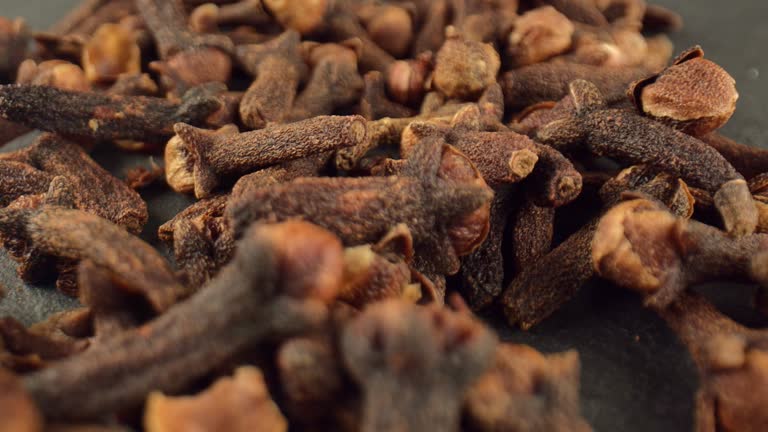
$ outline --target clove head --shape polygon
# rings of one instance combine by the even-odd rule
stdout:
[[[333,2],[329,0],[263,0],[265,6],[278,22],[286,28],[289,28],[297,31],[303,35],[309,34],[320,28],[327,14],[332,6]]]
[[[406,60],[400,60],[393,63],[386,72],[386,82],[389,95],[396,101],[402,104],[413,106],[420,104],[426,92],[428,78],[433,68],[432,59],[433,55],[430,53],[425,53],[419,55],[416,59]]]
[[[500,57],[492,45],[464,39],[459,36],[453,36],[446,41],[437,53],[433,81],[435,88],[450,98],[465,100],[476,98],[488,87],[496,82],[496,77],[500,68]]]
[[[704,57],[704,51],[699,47],[694,47],[681,54],[673,64],[658,74],[637,82],[630,86],[629,93],[638,109],[643,113],[694,136],[703,136],[723,126],[733,115],[739,95],[735,86],[735,80],[720,66]]]
[[[133,34],[122,25],[107,23],[99,27],[83,48],[82,62],[85,73],[90,82],[113,82],[122,74],[139,74],[141,70],[141,53]]]
[[[551,6],[544,6],[527,12],[522,15],[514,22],[514,26],[507,39],[507,54],[515,65],[522,66],[541,62],[567,51],[571,47],[573,34],[575,30],[573,23],[564,15]]]

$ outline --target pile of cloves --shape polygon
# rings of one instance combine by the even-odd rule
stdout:
[[[0,18],[0,147],[34,130],[43,131],[29,147],[0,151],[0,240],[25,283],[50,285],[82,304],[28,327],[12,317],[0,318],[0,431],[427,431],[591,431],[580,411],[578,353],[542,354],[529,347],[504,342],[475,315],[501,310],[510,325],[527,329],[547,318],[597,276],[640,293],[690,350],[703,381],[696,399],[696,431],[768,431],[768,333],[733,322],[689,288],[715,279],[760,284],[754,307],[768,314],[768,151],[742,145],[717,133],[733,114],[738,96],[733,78],[695,46],[676,56],[667,34],[683,25],[678,14],[642,0],[167,0],[85,0],[48,31],[34,32],[20,19]],[[150,184],[193,202],[150,234],[145,227],[152,211],[139,192]],[[119,179],[88,155],[95,147],[115,158],[136,153],[152,158],[152,168],[135,167]]]

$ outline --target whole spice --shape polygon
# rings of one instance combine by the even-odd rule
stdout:
[[[341,340],[341,350],[344,361],[352,377],[362,387],[363,399],[361,431],[414,431],[432,428],[443,431],[458,431],[461,405],[468,387],[478,378],[489,365],[496,343],[495,336],[466,312],[453,312],[433,306],[421,307],[393,300],[388,300],[371,306],[344,328]]]
[[[9,372],[0,369],[0,431],[5,432],[37,432],[42,431],[44,422],[34,403],[25,391],[20,379]]]
[[[288,428],[287,422],[271,399],[261,371],[257,368],[245,366],[237,369],[232,377],[222,378],[201,394],[194,397],[169,397],[156,392],[149,396],[144,421],[147,432],[168,432],[178,430],[186,430],[209,431],[226,430],[234,432],[285,432]]]
[[[152,97],[108,95],[88,92],[72,92],[44,86],[8,85],[0,87],[0,117],[34,128],[74,137],[106,140],[125,139],[152,141],[167,139],[173,134],[172,126],[179,122],[201,125],[209,115],[221,108],[221,100],[216,96],[224,90],[218,84],[194,88],[187,92],[179,103]]]
[[[450,98],[466,100],[478,97],[486,88],[495,83],[500,66],[500,59],[498,54],[491,45],[463,39],[460,35],[451,35],[436,54],[435,67],[432,80],[435,88]]]
[[[506,53],[515,65],[520,66],[538,63],[565,52],[570,48],[575,27],[570,20],[551,6],[546,6],[526,12],[515,21],[512,31],[509,35]]]
[[[741,175],[716,151],[702,142],[662,124],[647,119],[629,111],[607,108],[600,92],[596,86],[586,81],[578,80],[570,84],[571,94],[574,99],[576,114],[572,118],[554,121],[538,131],[537,138],[543,142],[562,148],[580,144],[596,155],[615,158],[623,162],[652,164],[659,169],[680,177],[693,186],[703,188],[714,195],[715,205],[720,213],[727,231],[738,236],[752,233],[757,223],[757,213],[746,183]]]
[[[336,238],[326,231],[302,222],[289,222],[272,226],[258,225],[246,233],[232,262],[217,275],[203,290],[142,327],[121,333],[47,369],[24,377],[24,384],[47,418],[60,419],[96,418],[128,407],[140,405],[151,391],[178,392],[236,355],[268,339],[273,340],[303,331],[322,322],[325,317],[324,303],[333,299],[341,274],[341,246]],[[301,235],[301,243],[285,239],[297,239],[296,234]]]
[[[135,42],[133,34],[123,27],[116,24],[102,24],[83,48],[82,64],[86,75],[91,82],[111,82],[116,80],[120,74],[137,74],[141,72],[141,52],[139,47]]]
[[[28,45],[30,40],[30,35],[24,20],[20,18],[13,20],[4,17],[0,17],[0,82],[10,82],[15,79],[16,72],[19,66],[25,58],[27,54]]]
[[[366,138],[366,127],[363,118],[358,116],[318,116],[311,119],[285,125],[277,125],[261,130],[239,134],[219,133],[196,128],[179,122],[174,128],[180,139],[166,150],[166,162],[169,183],[175,190],[184,192],[193,191],[198,198],[206,198],[216,189],[227,176],[241,175],[259,168],[309,156],[313,154],[361,144]]]

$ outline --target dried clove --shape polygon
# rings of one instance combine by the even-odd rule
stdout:
[[[451,35],[437,52],[433,77],[433,84],[435,88],[450,98],[466,100],[478,97],[487,88],[496,82],[496,77],[500,67],[500,57],[492,45],[463,39],[460,35]]]
[[[722,135],[717,132],[715,132],[699,137],[702,141],[715,149],[719,153],[741,174],[747,179],[751,179],[763,173],[768,172],[768,150],[739,143]]]
[[[377,71],[368,72],[364,77],[364,86],[360,103],[360,113],[368,120],[376,120],[384,117],[395,118],[411,117],[415,115],[414,110],[395,102],[389,100],[386,91],[384,79],[381,73]]]
[[[571,46],[572,38],[575,28],[569,19],[549,5],[526,12],[515,21],[513,29],[508,38],[506,53],[514,65],[521,66],[539,63],[567,51]]]
[[[100,217],[78,210],[51,207],[39,209],[16,209],[8,208],[0,210],[0,231],[13,257],[26,265],[35,263],[39,256],[78,261],[89,260],[100,267],[109,270],[112,281],[124,290],[145,295],[156,311],[164,311],[186,295],[186,291],[175,279],[167,263],[154,248],[119,227]]]
[[[641,292],[646,296],[646,303],[659,309],[668,306],[690,286],[708,281],[725,279],[734,280],[752,280],[752,257],[768,248],[768,235],[754,234],[734,239],[718,229],[698,222],[681,219],[647,200],[634,200],[616,206],[602,218],[595,234],[592,249],[592,258],[595,270],[602,276],[615,282],[621,286]],[[641,248],[634,247],[639,240],[645,245]]]
[[[198,85],[212,82],[225,83],[230,79],[232,63],[230,56],[235,46],[226,36],[206,34],[195,35],[187,29],[187,20],[180,0],[135,0],[136,6],[156,42],[158,53],[162,61],[153,62],[151,67],[160,74],[164,84],[174,95],[181,95]]]
[[[678,175],[693,186],[702,188],[715,196],[715,205],[721,214],[726,230],[734,235],[752,234],[757,224],[757,213],[746,183],[742,176],[715,150],[698,140],[669,127],[625,110],[607,108],[598,88],[587,81],[577,80],[570,84],[571,95],[574,99],[576,114],[571,118],[552,122],[538,131],[537,138],[543,142],[562,148],[572,145],[582,145],[595,154],[633,163],[648,163],[671,174]]]
[[[151,391],[176,392],[188,388],[193,381],[205,375],[237,354],[267,339],[275,340],[316,326],[326,317],[323,303],[333,299],[341,276],[342,251],[340,243],[332,234],[304,222],[289,222],[279,225],[254,227],[245,234],[232,261],[200,292],[141,327],[118,334],[78,355],[71,357],[37,373],[24,377],[24,385],[48,419],[74,419],[93,418],[131,406],[140,405]]]
[[[236,48],[237,57],[245,69],[256,78],[244,95],[239,108],[241,121],[248,127],[254,129],[260,129],[270,122],[281,123],[292,107],[300,81],[305,77],[307,68],[300,54],[299,46],[300,36],[297,32],[288,30],[274,39],[260,45],[241,45]],[[273,85],[279,81],[281,85]]]
[[[341,339],[341,350],[344,361],[353,379],[359,383],[363,391],[362,431],[412,431],[433,429],[444,431],[459,431],[460,407],[468,388],[489,365],[497,342],[493,334],[466,312],[454,312],[434,306],[420,307],[392,299],[372,305],[345,327]]]
[[[254,431],[275,432],[285,432],[288,428],[287,422],[270,396],[261,371],[255,367],[245,366],[237,369],[232,377],[220,378],[208,389],[195,397],[171,397],[158,393],[152,393],[148,398],[144,421],[145,429],[149,432],[163,432],[177,430],[198,430],[202,431],[225,430],[236,432]]]
[[[83,48],[82,62],[85,73],[90,82],[113,82],[122,74],[139,74],[141,70],[141,51],[133,36],[127,29],[116,24],[102,24]]]
[[[490,432],[501,431],[559,431],[588,432],[592,430],[580,414],[579,399],[579,355],[573,351],[545,356],[531,348],[523,345],[499,344],[496,349],[493,364],[469,390],[464,403],[465,419],[473,430]]]
[[[217,96],[223,89],[217,85],[194,88],[187,92],[179,104],[159,98],[132,96],[106,95],[97,93],[66,91],[50,87],[22,85],[0,86],[0,117],[31,127],[68,136],[105,140],[126,139],[153,141],[161,141],[173,135],[172,127],[176,123],[200,124],[211,114],[221,108],[221,102]]]
[[[28,46],[30,39],[30,35],[24,20],[20,18],[13,20],[4,17],[0,17],[0,82],[9,82],[15,79],[16,72],[19,66],[26,57]]]
[[[363,118],[358,116],[320,116],[299,122],[285,125],[278,125],[261,130],[238,134],[220,133],[198,129],[182,123],[177,124],[175,128],[180,140],[166,148],[166,164],[169,183],[175,190],[183,192],[193,191],[198,198],[209,197],[226,176],[241,175],[259,168],[308,156],[319,153],[360,144],[366,139],[366,127]]]
[[[469,253],[481,244],[488,230],[488,205],[492,195],[474,166],[461,154],[438,137],[433,137],[418,145],[398,176],[354,178],[306,178],[267,188],[257,189],[228,204],[226,214],[237,236],[252,222],[258,220],[283,220],[300,217],[324,227],[339,235],[346,246],[351,246],[376,242],[394,225],[405,222],[413,235],[417,255],[424,259],[424,267],[416,266],[421,272],[441,274],[452,274],[458,271],[458,257]]]

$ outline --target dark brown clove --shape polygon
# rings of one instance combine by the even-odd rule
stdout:
[[[417,56],[427,52],[437,52],[443,44],[445,40],[445,29],[448,24],[448,13],[449,9],[448,0],[434,0],[427,2],[422,2],[427,5],[428,10],[423,14],[421,27],[414,41],[412,51],[413,56]]]
[[[30,127],[75,137],[110,140],[119,139],[130,139],[152,141],[167,139],[173,134],[172,126],[179,122],[199,124],[221,107],[221,102],[217,96],[224,89],[217,85],[195,88],[186,93],[180,104],[163,99],[135,96],[131,97],[66,91],[44,86],[9,85],[0,87],[0,116],[7,119]]]
[[[135,0],[136,7],[155,40],[161,61],[152,63],[152,68],[161,74],[164,84],[174,94],[179,95],[196,86],[211,82],[226,83],[230,78],[232,63],[230,56],[234,48],[233,42],[223,35],[200,34],[196,35],[188,30],[186,17],[180,0]]]
[[[433,84],[435,88],[450,98],[465,100],[476,98],[487,88],[496,82],[496,77],[500,67],[500,57],[492,45],[464,39],[459,35],[451,35],[437,52],[433,77]]]
[[[295,121],[312,118],[316,116],[333,114],[335,110],[352,104],[358,100],[364,85],[363,80],[358,71],[357,65],[359,54],[359,46],[355,46],[354,40],[347,44],[332,44],[310,45],[308,49],[307,60],[312,69],[309,79],[304,89],[295,100],[294,105],[285,121]]]
[[[714,132],[699,138],[705,143],[714,148],[719,153],[741,174],[747,179],[751,179],[763,173],[768,172],[768,150],[758,147],[746,145],[735,141],[722,135],[717,132]]]
[[[554,431],[587,432],[592,430],[580,413],[579,400],[579,357],[575,351],[549,355],[543,355],[532,348],[524,345],[500,344],[496,349],[493,365],[468,391],[464,405],[464,415],[467,423],[471,425],[472,430],[490,432],[513,431]]]
[[[285,432],[288,428],[287,422],[270,396],[263,374],[259,369],[249,366],[237,368],[232,377],[220,378],[205,391],[195,396],[170,397],[159,393],[153,393],[149,396],[144,417],[144,424],[146,432],[162,432],[174,430],[225,430],[235,432],[259,431],[270,432]]]
[[[364,86],[360,103],[360,113],[368,120],[376,120],[384,117],[397,118],[410,117],[415,115],[415,111],[398,103],[389,100],[386,91],[384,79],[381,73],[377,71],[371,71],[364,76]]]
[[[175,190],[184,192],[193,190],[198,198],[208,198],[226,176],[242,175],[259,168],[324,152],[361,144],[366,138],[366,127],[363,118],[358,116],[319,116],[300,122],[284,125],[278,125],[261,130],[235,135],[199,129],[181,123],[176,125],[175,129],[180,138],[176,148],[166,148],[166,164],[169,182]]]
[[[15,78],[18,67],[26,57],[28,46],[30,39],[30,35],[24,20],[20,18],[13,20],[4,17],[0,17],[0,82],[12,82]]]
[[[307,67],[300,55],[300,35],[294,31],[286,31],[281,35],[265,43],[257,45],[241,45],[236,48],[237,59],[249,73],[256,77],[244,95],[239,107],[240,117],[243,123],[248,127],[254,129],[261,129],[271,122],[280,123],[292,108],[299,84],[307,73]],[[279,81],[281,85],[274,85]]]
[[[0,187],[0,207],[5,207],[20,196],[27,195],[43,194],[47,191],[51,181],[54,176],[39,170],[25,163],[9,160],[0,160],[0,178],[4,179]]]
[[[558,101],[569,93],[569,84],[573,81],[579,79],[588,80],[597,86],[607,103],[624,99],[627,87],[630,83],[647,75],[649,71],[641,67],[607,67],[561,62],[546,62],[527,66],[506,72],[501,78],[501,83],[507,108],[517,110],[540,102]]]
[[[768,248],[768,236],[761,234],[749,235],[736,239],[717,229],[699,222],[680,219],[652,202],[645,200],[634,200],[616,206],[602,218],[595,234],[592,249],[592,257],[596,272],[622,286],[645,294],[647,304],[662,308],[670,304],[692,285],[719,279],[742,280],[751,280],[752,258]],[[645,245],[641,248],[634,247],[638,241]]]
[[[284,224],[269,226],[256,226],[245,234],[232,263],[226,267],[199,293],[141,327],[120,334],[45,370],[25,377],[24,385],[49,419],[72,419],[102,417],[105,413],[141,404],[150,391],[175,392],[188,388],[191,383],[238,354],[268,339],[275,340],[316,326],[326,318],[323,302],[333,300],[341,274],[342,252],[340,243],[332,234],[304,222],[289,222]]]
[[[530,199],[526,199],[517,209],[511,218],[512,228],[511,262],[516,273],[519,273],[530,267],[535,266],[551,249],[554,233],[555,208],[538,206]]]
[[[350,246],[376,242],[394,225],[405,223],[413,235],[417,255],[426,260],[415,267],[424,273],[443,274],[455,274],[459,267],[459,257],[471,252],[481,244],[488,231],[488,207],[492,194],[470,161],[438,137],[426,139],[417,147],[397,176],[354,178],[307,178],[276,186],[258,189],[228,204],[226,214],[237,236],[252,222],[258,220],[283,220],[300,217],[329,229],[340,236],[345,245]]]
[[[359,54],[359,61],[361,68],[365,71],[376,70],[382,72],[386,71],[391,64],[395,61],[395,58],[373,41],[366,30],[355,16],[349,11],[342,7],[337,7],[328,14],[325,24],[327,30],[335,40],[341,41],[353,38],[359,41],[361,48]]]
[[[577,110],[573,118],[553,122],[538,131],[537,138],[543,142],[562,148],[572,145],[582,145],[594,154],[617,159],[623,162],[652,164],[659,169],[678,176],[693,186],[702,188],[714,195],[715,205],[720,213],[727,231],[735,235],[744,235],[754,232],[758,216],[746,183],[741,175],[716,151],[702,142],[665,125],[652,121],[633,112],[607,108],[598,88],[587,81],[577,80],[569,86]]]
[[[371,306],[344,328],[341,343],[341,350],[346,366],[354,380],[360,384],[363,392],[362,424],[360,431],[417,431],[431,429],[446,431],[459,431],[460,407],[468,388],[489,365],[496,343],[495,336],[466,312],[454,312],[434,306],[420,307],[390,299]]]
[[[176,282],[168,264],[155,249],[119,227],[100,217],[78,210],[50,207],[39,209],[14,209],[8,208],[0,210],[0,230],[12,256],[24,263],[35,262],[36,256],[51,257],[76,261],[89,260],[100,267],[109,270],[113,282],[127,292],[139,293],[146,296],[156,311],[164,311],[186,295],[186,290]]]
[[[15,160],[26,163],[33,168],[41,171],[52,177],[60,176],[65,178],[74,196],[74,207],[102,217],[134,233],[140,233],[148,218],[148,212],[146,204],[139,195],[92,160],[82,148],[53,134],[44,134],[30,147],[0,156],[0,159]],[[43,186],[38,183],[37,187]]]

